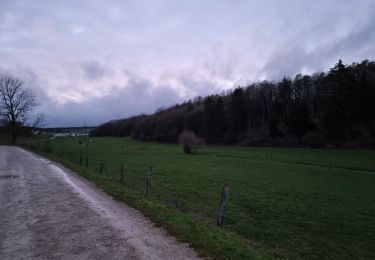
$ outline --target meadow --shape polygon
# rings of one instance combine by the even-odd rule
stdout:
[[[187,241],[203,255],[218,259],[284,258],[291,259],[299,258],[310,259],[375,259],[375,152],[360,150],[334,150],[291,148],[265,148],[222,146],[206,146],[194,155],[184,154],[180,146],[172,144],[149,143],[136,141],[129,138],[56,138],[50,141],[28,143],[26,147],[57,161],[74,170],[91,180],[108,193],[138,209],[183,241]],[[216,221],[222,189],[226,182],[229,187],[229,199],[223,227],[216,227]],[[145,194],[147,170],[150,165],[153,169],[152,194],[146,198]],[[125,171],[122,184],[120,175],[122,166]],[[86,150],[88,166],[86,166]]]

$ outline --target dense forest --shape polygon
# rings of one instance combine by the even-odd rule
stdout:
[[[120,120],[111,121],[100,126],[91,132],[91,136],[131,136],[136,139],[148,141],[176,142],[180,133],[184,130],[190,130],[204,139],[207,143],[219,143],[264,146],[291,146],[367,148],[375,148],[375,62],[366,60],[348,65],[344,65],[341,60],[327,72],[316,73],[312,75],[297,74],[293,79],[285,77],[279,82],[262,81],[243,87],[239,87],[220,95],[213,95],[202,98],[198,97],[193,100],[158,111],[151,115],[142,115]]]

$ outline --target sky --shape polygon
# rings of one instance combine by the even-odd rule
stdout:
[[[373,60],[375,55],[375,1],[371,0],[268,0],[254,1],[231,0],[149,1],[105,0],[0,0],[0,73],[16,75],[25,82],[24,86],[33,90],[40,104],[35,111],[45,113],[47,127],[71,126],[93,126],[107,121],[145,113],[152,113],[159,108],[173,105],[195,97],[217,93],[262,80],[278,80],[285,76],[292,77],[298,73],[310,73],[327,70],[341,59],[348,64],[366,59]]]

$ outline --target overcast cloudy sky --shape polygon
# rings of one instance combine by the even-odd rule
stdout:
[[[94,125],[110,120],[142,113],[150,113],[162,106],[168,106],[199,95],[218,93],[236,86],[264,79],[276,80],[284,76],[293,76],[297,73],[308,73],[327,70],[341,58],[346,63],[375,58],[375,0],[274,0],[248,1],[236,0],[144,1],[108,0],[104,1],[84,0],[23,0],[0,0],[0,72],[13,74],[23,79],[26,86],[34,89],[41,104],[39,109],[46,114],[48,126]]]

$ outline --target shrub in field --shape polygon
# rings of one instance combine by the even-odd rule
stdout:
[[[196,135],[191,131],[186,130],[181,133],[180,134],[178,139],[180,144],[182,145],[184,153],[188,154],[192,154],[197,152],[200,147],[204,144],[204,140]]]

